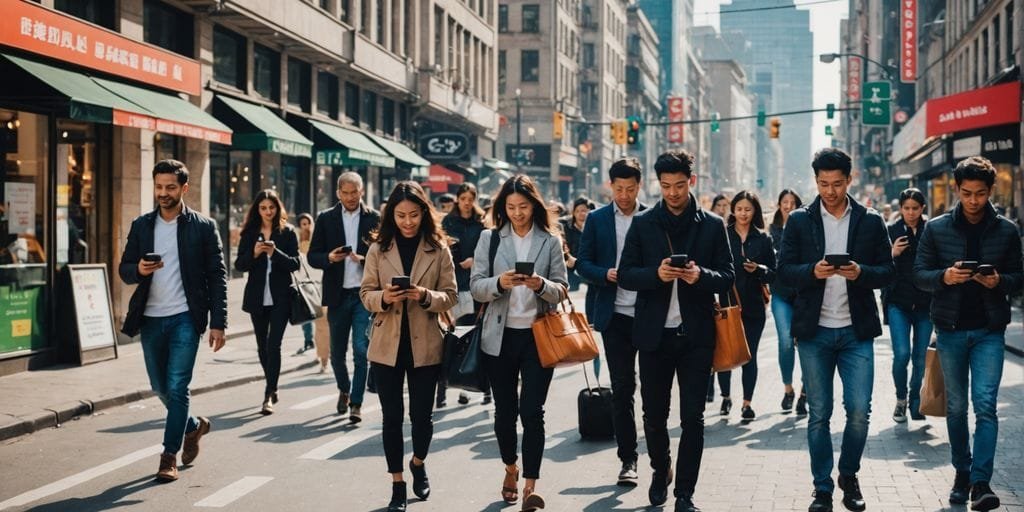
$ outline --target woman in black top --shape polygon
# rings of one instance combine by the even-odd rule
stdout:
[[[273,405],[278,402],[277,391],[281,362],[281,342],[289,320],[291,295],[291,273],[299,269],[298,240],[296,233],[287,223],[287,215],[282,202],[275,191],[267,189],[258,193],[248,213],[241,235],[235,267],[239,272],[249,272],[244,291],[242,310],[250,314],[257,340],[259,360],[265,375],[266,383],[261,413],[266,415],[273,414]]]
[[[883,304],[886,309],[893,348],[893,358],[892,373],[896,390],[897,404],[892,417],[897,422],[905,422],[909,404],[911,418],[918,420],[925,419],[919,411],[921,386],[923,378],[926,351],[932,334],[933,326],[929,316],[932,295],[917,288],[913,283],[913,268],[921,233],[926,220],[924,214],[926,199],[920,190],[911,187],[900,194],[899,201],[901,218],[887,228],[893,245],[892,254],[896,268],[896,280],[883,292]],[[913,365],[908,387],[908,365],[912,360]]]
[[[752,358],[742,368],[743,401],[742,410],[742,419],[749,422],[756,417],[751,405],[757,378],[757,351],[766,320],[766,308],[764,288],[774,280],[776,263],[772,239],[764,230],[764,220],[761,206],[757,195],[748,191],[741,191],[732,199],[727,231],[736,271],[735,286],[742,309],[741,317]],[[723,399],[720,413],[727,416],[731,408],[731,371],[717,374]]]
[[[587,198],[581,196],[574,201],[570,215],[560,220],[563,232],[566,252],[566,267],[569,272],[568,277],[570,291],[578,291],[583,279],[575,272],[576,256],[578,254],[580,241],[587,216],[591,211],[595,209],[595,205]]]
[[[783,412],[792,411],[795,394],[792,384],[793,374],[796,363],[795,342],[791,334],[791,326],[793,315],[793,301],[796,295],[796,289],[787,286],[781,281],[773,282],[772,299],[770,304],[778,338],[778,360],[784,386],[784,395],[781,405]],[[791,212],[803,206],[801,199],[793,190],[785,189],[778,196],[777,207],[769,230],[777,258],[786,223]],[[802,390],[796,404],[796,414],[807,415],[806,396]]]

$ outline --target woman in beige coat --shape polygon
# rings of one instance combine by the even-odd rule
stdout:
[[[404,441],[403,434],[403,383],[408,379],[409,400],[413,453],[409,466],[413,479],[413,493],[422,500],[428,499],[430,489],[424,463],[433,433],[432,413],[436,386],[441,370],[444,339],[437,315],[452,308],[457,301],[457,286],[452,258],[438,215],[421,187],[414,181],[399,182],[388,199],[375,240],[366,257],[360,296],[365,308],[374,315],[368,355],[374,375],[382,412],[384,450],[389,472],[393,479],[392,498],[387,510],[393,512],[406,511],[406,486],[403,476]]]

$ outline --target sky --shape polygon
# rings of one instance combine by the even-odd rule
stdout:
[[[821,0],[795,0],[797,8],[810,11],[811,30],[813,33],[814,55],[837,52],[840,45],[839,36],[840,20],[847,17],[848,7],[848,0],[827,1],[804,7],[798,6],[811,2],[821,2]],[[814,108],[824,108],[829,103],[839,104],[841,76],[838,61],[830,64],[821,63],[815,57],[814,62]],[[719,6],[731,4],[730,0],[695,0],[695,25],[711,25],[719,28]],[[830,138],[824,134],[827,121],[825,112],[814,114],[812,133],[812,148],[821,148],[830,144]],[[833,125],[838,124],[838,114],[836,119],[832,120]]]

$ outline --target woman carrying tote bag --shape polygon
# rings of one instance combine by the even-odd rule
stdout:
[[[408,380],[413,457],[409,462],[414,494],[423,501],[430,496],[430,487],[424,463],[433,433],[432,415],[436,385],[441,372],[444,339],[437,315],[453,308],[457,298],[457,286],[451,253],[437,213],[419,184],[404,180],[396,185],[382,214],[380,227],[366,256],[360,297],[365,308],[375,314],[368,353],[382,410],[382,437],[388,472],[392,475],[392,497],[387,509],[391,512],[405,512],[407,491],[403,475],[404,444],[403,427],[404,404],[403,391]]]
[[[541,367],[531,326],[538,316],[563,300],[567,277],[557,222],[549,213],[534,183],[526,175],[516,175],[505,182],[494,201],[491,213],[495,231],[484,231],[476,248],[471,279],[471,289],[474,300],[489,303],[482,327],[481,346],[495,404],[495,431],[505,469],[501,495],[506,502],[513,503],[519,499],[518,483],[517,418],[523,422],[523,512],[545,508],[544,500],[535,491],[544,449],[544,406],[554,370]],[[492,235],[501,237],[494,260],[493,275],[489,273],[489,246]]]

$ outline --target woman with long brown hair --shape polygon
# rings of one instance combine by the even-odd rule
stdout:
[[[505,470],[501,493],[502,499],[511,504],[519,500],[518,481],[517,419],[521,419],[523,426],[522,448],[524,485],[522,511],[533,511],[544,508],[545,502],[535,491],[543,456],[545,438],[544,407],[554,369],[541,367],[532,330],[533,320],[564,299],[568,284],[560,234],[557,222],[546,208],[535,184],[526,175],[516,175],[506,181],[495,199],[492,211],[494,229],[483,232],[476,249],[471,280],[471,289],[474,300],[489,303],[482,326],[481,346],[495,404],[494,428]],[[499,237],[494,259],[490,262],[490,245],[493,237]],[[518,273],[526,268],[518,263],[531,263],[532,273]]]
[[[457,299],[457,286],[451,253],[437,212],[418,183],[403,180],[394,187],[382,214],[381,223],[366,257],[360,298],[365,308],[375,315],[367,357],[371,364],[382,413],[382,437],[388,471],[392,477],[392,497],[387,508],[389,512],[406,511],[407,488],[404,480],[403,393],[404,384],[408,379],[409,401],[413,454],[409,467],[413,480],[413,493],[423,501],[430,496],[430,488],[424,461],[427,456],[433,433],[432,415],[436,385],[441,372],[443,338],[437,316],[453,307]]]
[[[797,289],[786,286],[784,282],[776,282],[772,292],[771,308],[778,339],[778,360],[784,386],[784,396],[781,403],[782,412],[788,413],[793,410],[795,391],[792,384],[794,369],[797,362],[795,341],[791,334],[791,327],[794,311],[793,306]],[[778,196],[777,206],[769,230],[777,258],[780,248],[785,226],[791,213],[803,205],[798,193],[790,189],[784,189]],[[796,401],[796,414],[807,415],[806,392],[802,388],[799,397]]]
[[[250,208],[243,226],[235,266],[238,271],[249,273],[244,292],[242,310],[250,314],[257,341],[259,359],[266,379],[266,383],[261,413],[267,415],[272,414],[274,405],[278,400],[277,391],[281,362],[281,342],[289,319],[291,290],[291,272],[299,269],[298,239],[292,227],[287,224],[287,214],[283,203],[275,191],[269,189],[259,192]]]

